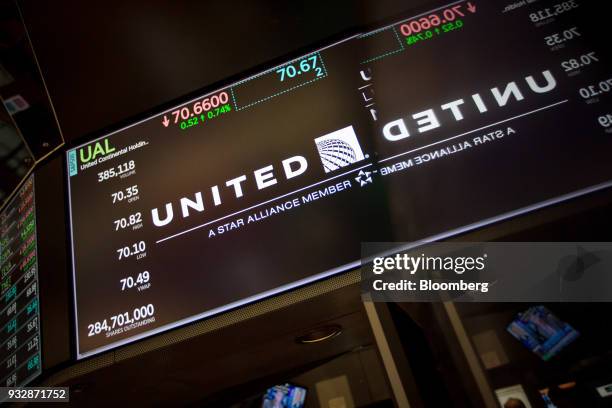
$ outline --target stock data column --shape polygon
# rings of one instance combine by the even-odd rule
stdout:
[[[34,189],[34,182],[31,176],[0,215],[0,270],[1,276],[0,319],[0,385],[7,387],[23,386],[41,373],[40,326],[38,287],[36,219]]]
[[[566,1],[551,1],[532,6],[524,11],[525,16],[539,31],[538,41],[542,42],[547,50],[554,58],[558,66],[573,89],[569,96],[573,100],[577,99],[580,110],[588,112],[590,119],[585,125],[587,130],[597,134],[612,134],[612,112],[610,91],[612,90],[612,56],[610,51],[606,17],[600,8],[600,4],[583,0],[568,0]]]
[[[155,187],[142,182],[144,154],[150,142],[142,140],[115,142],[109,137],[68,152],[71,186],[82,186],[96,194],[83,197],[86,202],[78,202],[77,211],[71,211],[71,220],[84,227],[79,233],[82,238],[75,242],[73,250],[78,251],[82,248],[95,248],[95,252],[85,255],[96,259],[97,268],[88,268],[87,278],[78,282],[96,296],[86,304],[77,304],[91,316],[96,317],[80,324],[79,338],[111,338],[139,327],[146,326],[155,322],[155,304],[147,298],[155,273],[148,263],[149,248],[150,244],[142,233],[144,211],[141,207],[142,197],[150,193]],[[81,265],[75,264],[75,269]]]

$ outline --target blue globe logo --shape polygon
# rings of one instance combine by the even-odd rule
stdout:
[[[349,144],[342,140],[338,139],[327,139],[316,143],[325,171],[329,172],[356,162],[357,160],[357,155],[354,149]]]

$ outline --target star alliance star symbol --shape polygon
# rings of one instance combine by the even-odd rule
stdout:
[[[354,179],[358,182],[359,182],[361,187],[362,187],[367,184],[373,182],[373,180],[371,176],[372,173],[367,171],[360,170],[357,177]]]

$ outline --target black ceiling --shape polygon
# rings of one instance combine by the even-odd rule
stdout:
[[[107,128],[199,89],[214,85],[252,69],[350,33],[355,33],[375,23],[392,17],[431,0],[400,1],[396,0],[274,1],[235,0],[222,2],[181,0],[175,1],[112,0],[103,2],[20,0],[19,4],[65,137],[68,143],[89,133]]]

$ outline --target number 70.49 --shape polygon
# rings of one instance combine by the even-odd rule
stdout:
[[[140,273],[135,277],[129,276],[125,278],[120,279],[121,287],[121,291],[125,291],[126,289],[130,289],[134,287],[148,283],[150,280],[150,274],[148,271],[144,271]]]

